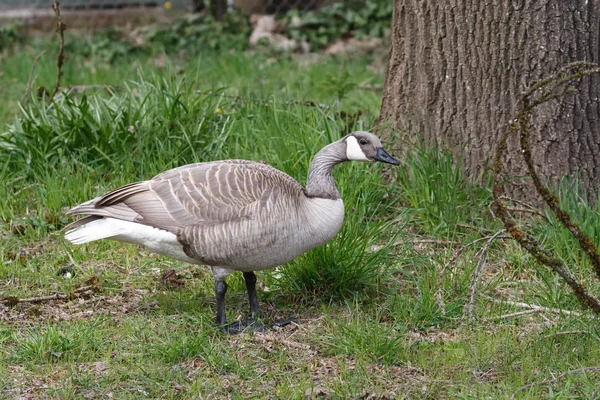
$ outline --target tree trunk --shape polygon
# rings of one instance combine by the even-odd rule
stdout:
[[[599,61],[600,43],[600,0],[491,0],[466,2],[457,0],[395,0],[390,54],[378,128],[388,135],[395,129],[412,142],[419,138],[426,146],[443,145],[461,155],[462,167],[471,178],[476,179],[491,166],[495,144],[510,120],[515,118],[520,95],[529,84],[554,72],[572,61]],[[591,195],[596,192],[600,181],[600,77],[595,75],[578,83],[579,93],[538,107],[533,119],[532,148],[535,163],[543,178],[554,184],[563,176],[577,174]],[[516,138],[511,138],[505,166],[511,176],[526,175]],[[522,182],[507,187],[512,197],[526,197],[531,188]]]
[[[223,17],[227,11],[227,0],[212,0],[210,4],[211,4],[211,11],[215,19],[219,21],[223,19]]]

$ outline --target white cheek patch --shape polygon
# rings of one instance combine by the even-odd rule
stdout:
[[[363,161],[370,161],[366,156],[363,151],[360,147],[357,140],[355,136],[349,136],[346,140],[346,155],[348,160]]]

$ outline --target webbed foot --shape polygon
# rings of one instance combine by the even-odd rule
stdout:
[[[243,332],[254,332],[265,333],[266,331],[265,327],[258,321],[251,318],[246,317],[240,320],[232,322],[232,323],[220,326],[221,332],[231,335],[236,335]]]

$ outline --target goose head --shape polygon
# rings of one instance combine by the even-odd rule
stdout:
[[[399,165],[399,161],[390,156],[382,146],[380,139],[372,133],[364,131],[357,131],[351,133],[343,139],[342,139],[346,146],[346,156],[347,160],[356,161],[377,161],[394,165]]]

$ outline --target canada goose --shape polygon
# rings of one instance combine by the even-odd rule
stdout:
[[[163,172],[150,180],[129,184],[72,208],[67,214],[88,216],[67,225],[65,238],[74,244],[81,244],[105,238],[141,245],[153,251],[188,263],[210,266],[214,277],[217,307],[216,322],[223,329],[234,333],[253,323],[254,317],[261,316],[255,288],[256,278],[254,271],[272,268],[287,263],[306,251],[326,243],[333,238],[341,227],[344,216],[344,206],[332,175],[332,167],[344,161],[378,161],[395,165],[400,164],[384,150],[378,137],[368,132],[358,131],[326,146],[315,155],[310,165],[306,189],[288,175],[266,164],[243,160],[227,160],[190,164]],[[226,277],[235,270],[243,272],[249,298],[250,312],[249,324],[226,325],[225,307]]]

